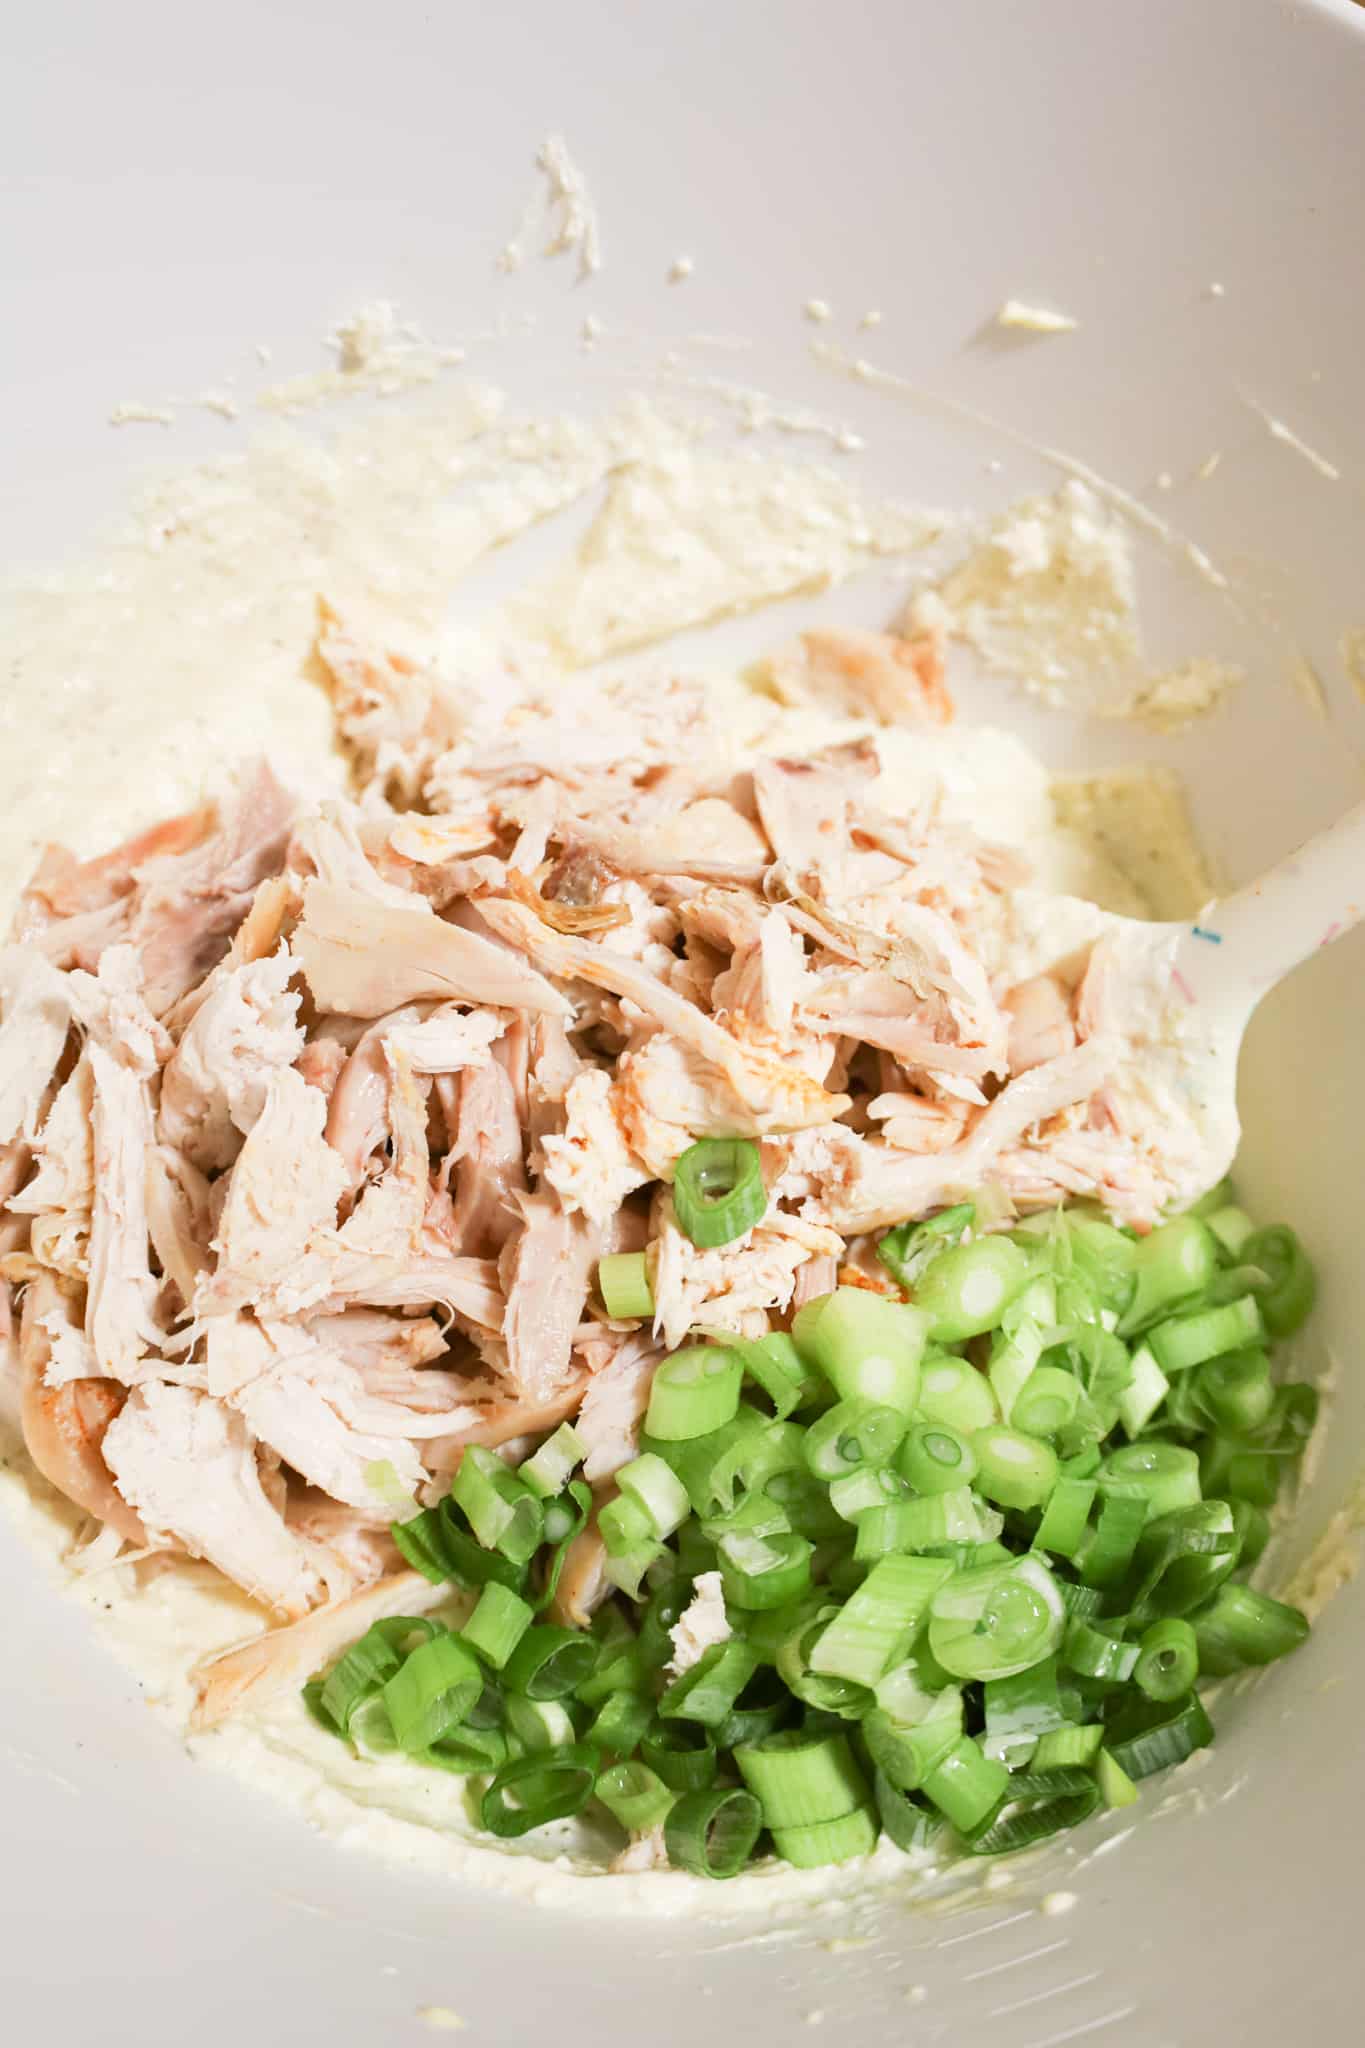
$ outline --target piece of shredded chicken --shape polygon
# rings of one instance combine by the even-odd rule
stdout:
[[[1082,1194],[1145,1226],[1171,1197],[1170,1169],[1149,1144],[1147,1106],[1118,1070],[1123,959],[1106,943],[1017,975],[1009,951],[1020,857],[941,820],[933,802],[904,815],[881,773],[877,729],[892,722],[933,731],[953,715],[936,644],[868,634],[811,632],[765,671],[771,695],[869,721],[863,737],[800,759],[739,752],[705,691],[690,685],[567,679],[553,694],[508,678],[445,677],[325,609],[317,649],[355,772],[357,800],[303,812],[263,763],[245,771],[228,794],[84,864],[57,847],[44,854],[0,959],[0,1324],[7,1396],[39,1472],[116,1540],[206,1560],[288,1626],[205,1669],[201,1722],[302,1677],[379,1613],[419,1611],[428,1589],[403,1572],[387,1523],[441,1496],[467,1445],[521,1447],[575,1415],[599,1501],[637,1445],[656,1363],[700,1325],[759,1335],[847,1273],[866,1281],[863,1235],[994,1183],[1002,1214]],[[669,1186],[683,1150],[718,1133],[760,1141],[769,1207],[744,1238],[703,1252],[681,1230]],[[656,1304],[650,1323],[609,1323],[593,1290],[599,1257],[643,1248]],[[609,1589],[595,1519],[573,1545],[554,1611],[581,1624]],[[721,1635],[724,1609],[705,1580],[674,1638],[679,1668]]]

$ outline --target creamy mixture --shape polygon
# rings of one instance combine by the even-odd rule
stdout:
[[[440,1477],[432,1445],[517,1438],[606,1369],[624,1402],[602,1402],[599,1481],[628,1455],[640,1378],[658,1352],[601,1324],[577,1331],[589,1267],[635,1190],[660,1182],[649,1227],[660,1343],[679,1343],[697,1317],[745,1331],[813,1288],[874,1229],[992,1180],[1007,1211],[1086,1192],[1137,1223],[1203,1186],[1205,1135],[1177,1103],[1151,1103],[1125,1031],[1125,917],[1188,915],[1209,892],[1170,783],[1138,774],[1060,790],[1007,733],[954,726],[942,655],[954,605],[976,630],[992,604],[988,564],[920,600],[908,637],[809,631],[743,678],[612,677],[612,659],[690,625],[842,578],[932,537],[936,519],[866,498],[837,474],[699,448],[694,424],[630,406],[603,426],[502,420],[493,395],[474,392],[406,422],[368,421],[327,450],[293,436],[157,497],[98,578],[18,594],[21,659],[35,688],[61,682],[66,749],[8,806],[7,879],[26,874],[38,836],[68,836],[80,855],[200,794],[203,763],[267,747],[302,811],[262,772],[147,851],[174,861],[215,845],[219,924],[165,937],[156,900],[104,890],[101,870],[50,857],[19,926],[46,968],[9,954],[3,998],[47,1072],[8,1070],[12,1170],[23,1181],[33,1137],[48,1184],[6,1228],[9,1279],[24,1283],[47,1389],[120,1380],[99,1536],[14,1453],[2,1489],[37,1541],[78,1566],[78,1589],[170,1715],[183,1724],[197,1700],[196,1750],[278,1790],[342,1837],[498,1884],[558,1897],[564,1873],[602,1869],[611,1847],[570,1825],[499,1857],[477,1846],[460,1781],[393,1760],[377,1770],[313,1726],[297,1684],[366,1623],[306,1637],[282,1684],[274,1651],[189,1674],[200,1657],[266,1624],[232,1579],[311,1629],[389,1569],[381,1526]],[[466,1209],[450,1274],[421,1299],[457,1319],[469,1370],[446,1372],[381,1319],[405,1304],[370,1283],[291,1295],[310,1230],[272,1250],[251,1239],[253,1215],[278,1232],[281,1159],[303,1191],[348,1064],[355,1103],[327,1135],[347,1167],[321,1190],[365,1257],[402,1178],[403,1118],[415,1112],[427,1203],[427,1118],[442,1119],[443,1198]],[[528,1087],[541,1106],[523,1232],[550,1215],[584,1253],[584,1286],[547,1372],[541,1338],[519,1358],[504,1226],[470,1225],[488,1162],[471,1167],[493,1091]],[[687,1142],[740,1116],[769,1145],[773,1212],[732,1257],[690,1260],[670,1221],[666,1179]],[[504,606],[479,637],[441,620],[458,569],[607,477],[610,488],[585,542]],[[279,1399],[303,1316],[367,1320],[370,1376],[325,1404],[329,1447]],[[134,1254],[91,1217],[91,1154],[150,1141],[155,1109],[161,1199]],[[439,1002],[449,963],[404,956],[462,903],[486,981]],[[508,1016],[551,1015],[584,980],[597,988],[556,1089],[539,1024],[509,1053]],[[1031,519],[1049,546],[1095,546],[1099,508],[1073,488]],[[674,1872],[619,1877],[612,1896],[669,1912],[707,1901],[707,1886]],[[726,1904],[820,1894],[867,1876],[760,1872],[730,1885]],[[217,1458],[232,1500],[212,1526],[190,1473]],[[73,1014],[92,1048],[53,1099],[49,1085]],[[371,1073],[361,1057],[366,1021],[405,1009]],[[1127,590],[1120,536],[1105,530],[1112,589]],[[274,1356],[245,1358],[240,1338],[270,1325]],[[279,1459],[311,1482],[287,1509]],[[735,1045],[717,1081],[717,1016]],[[348,766],[361,803],[337,798]]]

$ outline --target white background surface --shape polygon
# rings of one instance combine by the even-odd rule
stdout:
[[[83,541],[116,511],[137,468],[232,446],[245,429],[189,411],[173,431],[106,427],[112,404],[323,366],[320,335],[364,298],[389,297],[441,339],[536,314],[534,331],[470,342],[470,367],[536,398],[609,383],[659,353],[619,334],[754,336],[752,351],[691,350],[697,366],[826,405],[866,432],[871,473],[925,500],[988,506],[1048,479],[1038,461],[831,381],[810,364],[803,302],[818,294],[835,308],[828,334],[903,375],[1064,448],[1142,496],[1265,592],[1318,663],[1334,722],[1314,726],[1285,680],[1282,649],[1187,577],[1154,571],[1157,651],[1224,650],[1253,669],[1245,705],[1183,746],[1216,857],[1242,877],[1360,791],[1363,716],[1334,646],[1342,625],[1365,625],[1365,405],[1362,400],[1365,31],[1352,9],[1261,0],[1076,0],[659,5],[387,5],[85,6],[49,3],[9,22],[0,101],[0,556],[48,559]],[[733,1946],[746,1932],[535,1916],[347,1856],[225,1780],[191,1766],[3,1529],[0,1658],[0,1958],[14,2039],[226,2048],[249,2037],[347,2047],[430,2038],[415,2009],[453,2007],[474,2043],[685,2043],[717,2031],[772,2044],[834,2032],[863,2044],[962,2042],[1032,2048],[1096,2038],[1128,2044],[1356,2038],[1363,1976],[1354,1906],[1365,1644],[1359,1588],[1331,1610],[1312,1645],[1234,1712],[1200,1784],[1231,1796],[1199,1819],[1165,1815],[1081,1874],[1023,1875],[979,1914],[945,1921],[885,1908],[866,1948],[832,1954],[816,1939]],[[1321,1327],[1352,1381],[1306,1524],[1320,1528],[1358,1467],[1363,1405],[1353,1336],[1365,1323],[1358,1237],[1362,946],[1318,960],[1260,1023],[1247,1062],[1248,1192],[1300,1224],[1330,1276]],[[533,151],[552,129],[563,132],[602,212],[604,270],[576,288],[569,258],[501,281],[493,265],[534,187]],[[1083,325],[1057,342],[981,334],[1008,295],[1064,306]],[[1285,418],[1341,469],[1334,485],[1265,433],[1238,390]],[[1070,742],[1087,759],[1114,758],[1137,743],[1097,731]],[[1064,1920],[1036,1913],[1048,1883],[1081,1895]],[[608,330],[591,356],[575,340],[588,312]],[[681,252],[697,265],[685,287],[663,281]],[[1207,483],[1187,479],[1214,448],[1225,460]]]

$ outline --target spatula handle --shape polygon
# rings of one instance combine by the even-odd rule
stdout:
[[[1210,1006],[1253,1008],[1265,992],[1316,950],[1343,935],[1365,915],[1365,801],[1255,881],[1216,904],[1186,932],[1177,949],[1175,969],[1191,1000]]]

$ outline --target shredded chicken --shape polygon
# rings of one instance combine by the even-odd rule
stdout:
[[[553,689],[510,676],[450,678],[323,607],[318,647],[360,800],[303,811],[263,765],[214,800],[89,862],[49,848],[0,957],[0,1384],[40,1472],[111,1538],[204,1558],[276,1616],[292,1620],[201,1673],[200,1724],[307,1674],[380,1614],[425,1611],[432,1591],[401,1567],[386,1526],[402,1504],[439,1500],[469,1444],[514,1450],[574,1416],[599,1504],[638,1442],[656,1363],[700,1326],[758,1335],[839,1280],[883,1286],[865,1235],[993,1183],[1004,1213],[1081,1193],[1144,1225],[1170,1200],[1173,1168],[1153,1150],[1143,1076],[1121,1060],[1137,953],[1109,937],[1057,961],[1010,952],[1024,867],[923,800],[903,815],[886,792],[877,727],[913,723],[929,747],[952,712],[935,639],[811,631],[765,671],[771,695],[866,721],[863,736],[805,757],[736,755],[701,686],[571,676]],[[768,1207],[741,1239],[704,1251],[681,1230],[670,1184],[683,1151],[713,1135],[759,1140]],[[599,1258],[643,1248],[655,1304],[649,1321],[609,1321],[593,1291]],[[553,1611],[581,1627],[610,1588],[595,1515],[571,1548]],[[724,1605],[708,1575],[674,1635],[678,1670],[726,1633]]]

